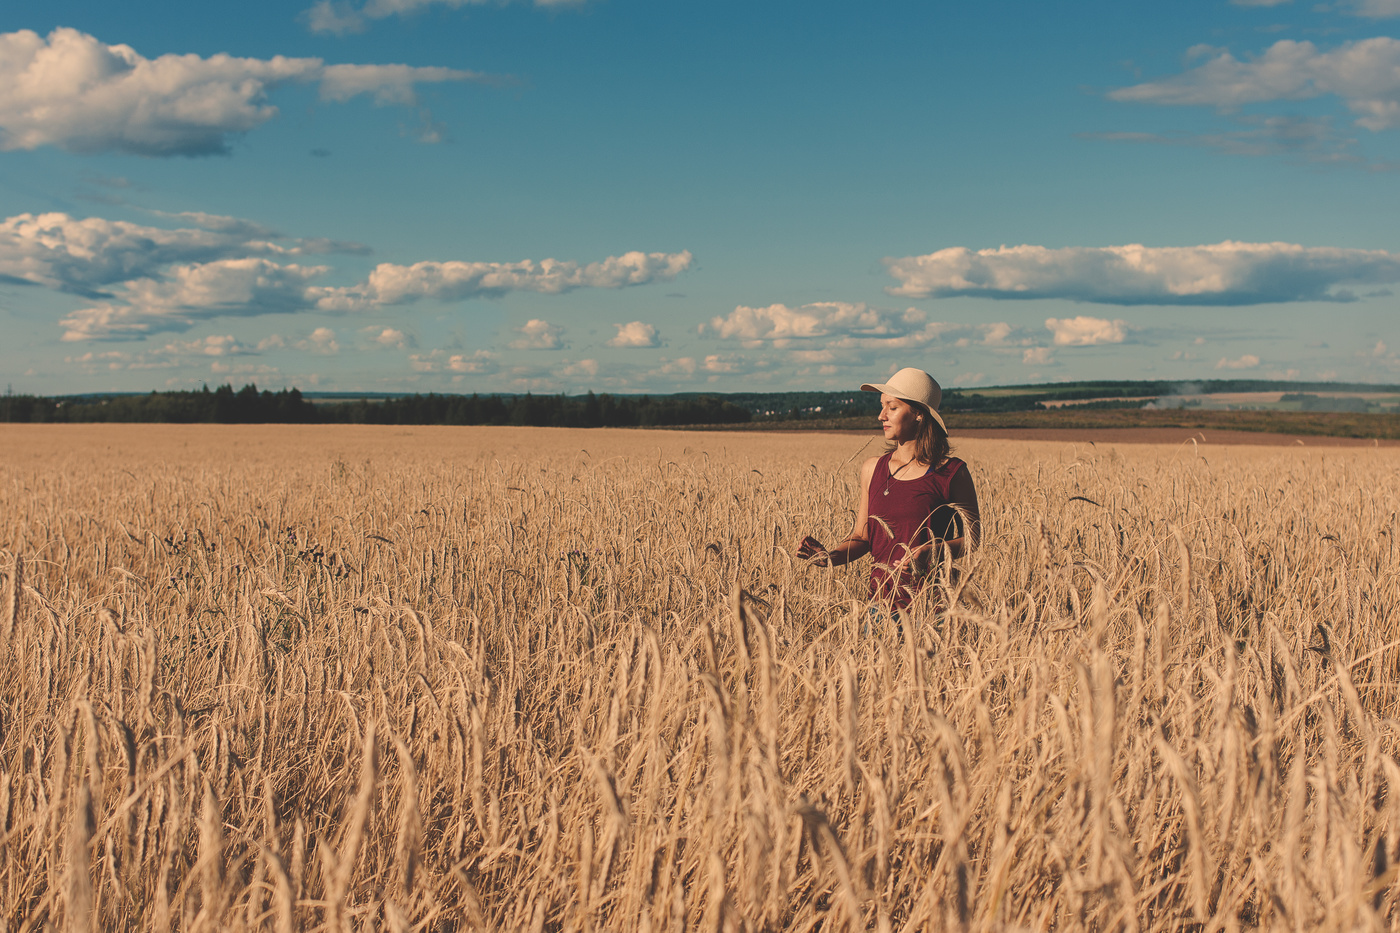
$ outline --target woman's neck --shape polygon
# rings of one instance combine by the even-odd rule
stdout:
[[[917,459],[917,445],[914,439],[900,443],[894,450],[892,456],[893,460],[900,463],[908,463]]]

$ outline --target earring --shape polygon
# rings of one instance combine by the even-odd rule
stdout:
[[[923,420],[922,416],[917,416],[916,421],[920,424]]]

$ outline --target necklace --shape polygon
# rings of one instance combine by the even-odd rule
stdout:
[[[882,495],[888,496],[890,485],[901,471],[913,462],[918,458],[912,457],[897,468],[894,472],[890,474],[882,491]]]

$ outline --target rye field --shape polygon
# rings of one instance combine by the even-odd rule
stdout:
[[[1379,930],[1400,928],[1400,521],[1400,450],[1149,446],[971,440],[959,444],[983,499],[984,543],[900,625],[869,616],[864,563],[832,571],[801,566],[790,553],[805,532],[834,542],[850,528],[861,437],[461,428],[0,425],[0,925],[4,930],[275,931]]]

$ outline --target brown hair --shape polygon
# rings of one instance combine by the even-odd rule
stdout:
[[[917,459],[928,464],[931,469],[936,469],[951,455],[952,448],[947,434],[925,406],[917,402],[901,399],[922,416],[915,440],[915,455]],[[892,443],[887,445],[887,453],[894,450],[898,445]]]

